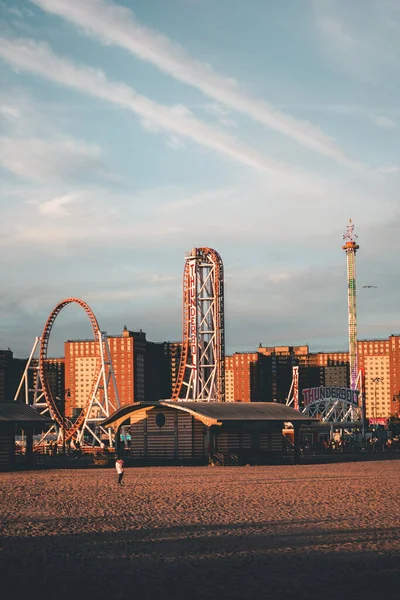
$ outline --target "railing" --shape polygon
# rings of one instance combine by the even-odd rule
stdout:
[[[225,458],[223,454],[221,453],[215,453],[212,457],[213,462],[219,464],[220,466],[224,466],[225,460]]]
[[[221,466],[229,466],[238,465],[239,463],[239,455],[235,453],[226,453],[218,452],[211,456],[213,457],[212,458],[213,462]]]

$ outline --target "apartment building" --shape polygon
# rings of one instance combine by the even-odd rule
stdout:
[[[359,368],[364,370],[365,382],[365,396],[366,418],[375,420],[386,419],[393,411],[392,400],[396,389],[397,377],[397,372],[400,365],[399,360],[400,336],[390,336],[390,339],[384,339],[362,340],[358,342],[358,360]]]
[[[349,387],[349,353],[344,351],[310,353],[308,346],[286,346],[264,347],[260,345],[256,352],[238,353],[225,358],[226,380],[226,401],[241,401],[245,402],[264,401],[272,401],[285,402],[288,395],[291,383],[293,366],[299,366],[299,378],[300,404],[302,399],[301,390],[310,387],[324,386],[329,387]],[[362,340],[358,341],[359,368],[364,371],[366,415],[369,419],[386,419],[395,412],[400,413],[400,335],[391,335],[388,339]]]
[[[232,356],[225,357],[225,402],[248,402],[255,401],[256,389],[256,373],[259,356],[257,352],[254,353],[236,353]]]
[[[287,346],[265,347],[260,345],[256,352],[242,353],[236,353],[231,356],[227,356],[225,360],[225,393],[226,401],[235,402],[269,402],[273,401],[285,403],[288,395],[292,380],[293,366],[298,365],[301,357],[308,356],[308,346]]]
[[[8,402],[13,400],[26,366],[27,359],[20,359],[13,356],[12,350],[8,349],[6,350],[0,350],[0,402],[8,401]],[[18,400],[25,401],[24,393],[23,395],[22,391]],[[32,384],[32,379],[29,383]]]
[[[146,335],[143,331],[136,332],[130,331],[125,327],[121,335],[108,336],[108,343],[119,396],[120,406],[128,405],[136,401],[145,401],[145,369]],[[66,399],[66,417],[76,417],[89,401],[93,392],[100,366],[100,357],[98,345],[92,338],[84,340],[70,340],[65,343],[65,388],[69,390],[69,395]],[[108,391],[110,402],[116,407],[116,401],[114,388],[110,383]]]

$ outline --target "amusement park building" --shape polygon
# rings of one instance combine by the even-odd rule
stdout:
[[[298,463],[300,456],[300,430],[303,425],[309,425],[318,420],[306,416],[290,407],[273,403],[237,404],[222,402],[183,401],[179,402],[163,401],[152,403],[139,403],[121,408],[102,423],[103,427],[111,426],[116,433],[117,451],[121,453],[120,432],[122,427],[130,427],[131,443],[129,451],[130,457],[136,461],[151,464],[174,462],[181,462],[207,464],[210,460],[224,464],[261,464],[287,455],[288,443],[283,431],[286,422],[290,421],[294,428],[294,460]]]
[[[24,459],[25,466],[30,467],[33,456],[33,434],[42,432],[44,428],[48,427],[51,421],[48,417],[39,414],[37,410],[21,402],[7,401],[0,403],[0,470],[7,470],[13,468],[16,460],[15,449],[16,434],[20,434],[24,432],[26,447]]]

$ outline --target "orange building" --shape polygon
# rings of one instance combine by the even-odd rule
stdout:
[[[230,402],[273,401],[284,402],[290,389],[292,366],[299,365],[299,385],[301,402],[301,389],[320,386],[349,387],[349,353],[343,351],[310,353],[308,346],[286,346],[264,347],[260,346],[256,352],[238,353],[225,358],[226,378],[226,401]],[[366,416],[371,419],[387,419],[391,414],[400,413],[400,335],[392,335],[386,339],[358,340],[358,366],[364,371]]]
[[[254,378],[256,367],[258,360],[258,352],[253,353],[236,353],[232,356],[225,357],[225,402],[247,402],[254,401]]]
[[[145,400],[145,367],[146,337],[144,332],[131,332],[125,327],[121,335],[107,337],[121,406]],[[70,340],[65,343],[65,388],[69,390],[69,394],[66,398],[66,417],[75,417],[89,401],[95,384],[100,365],[100,358],[98,346],[92,338],[88,340]],[[110,384],[108,389],[110,402],[116,405],[114,387]]]
[[[367,418],[378,419],[384,419],[399,411],[398,401],[396,398],[400,391],[400,335],[392,335],[387,339],[380,339],[362,340],[358,342],[358,358],[359,368],[363,369],[365,374],[365,386],[366,414]]]
[[[241,402],[270,401],[285,402],[291,385],[293,366],[299,364],[299,359],[308,356],[308,346],[286,346],[264,347],[260,345],[256,352],[242,353],[236,353],[231,356],[227,356],[225,360],[225,396],[227,402]]]
[[[386,419],[391,415],[399,411],[399,400],[395,398],[400,394],[400,335],[391,335],[390,338],[358,340],[358,368],[364,372],[366,417],[370,419]],[[334,367],[337,379],[328,385],[349,386],[349,352],[337,352],[335,353],[317,353],[319,363],[328,371],[330,367]],[[338,370],[342,365],[342,373]]]

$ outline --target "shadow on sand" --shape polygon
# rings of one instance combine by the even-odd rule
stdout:
[[[398,548],[398,528],[366,529],[338,529],[333,522],[331,528],[322,529],[298,522],[295,531],[280,521],[276,533],[270,533],[274,523],[238,523],[212,527],[206,526],[176,527],[94,533],[45,535],[32,538],[3,538],[0,551],[1,587],[10,590],[10,598],[43,599],[116,599],[151,600],[155,599],[226,600],[262,598],[281,599],[360,599],[396,597],[399,587],[399,559],[393,548]],[[373,547],[378,546],[388,550],[376,552]],[[60,519],[60,531],[65,522]]]

